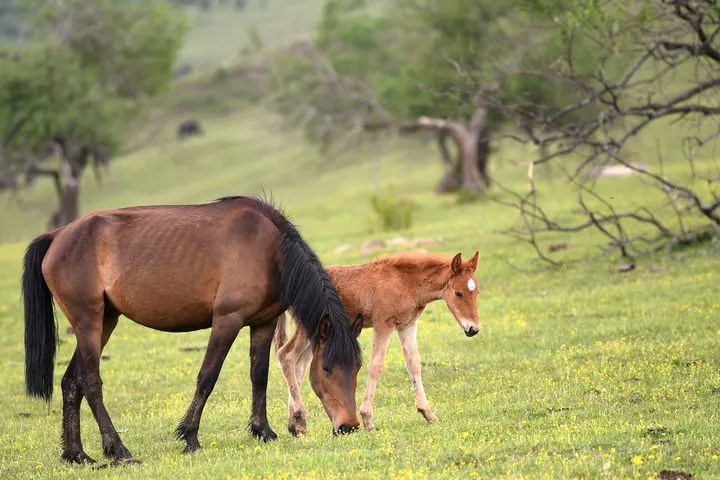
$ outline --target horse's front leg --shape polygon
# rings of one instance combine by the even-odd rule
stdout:
[[[380,321],[374,325],[373,334],[372,356],[368,370],[368,380],[365,394],[360,411],[365,429],[371,430],[375,428],[373,421],[373,404],[377,383],[384,365],[384,360],[391,334],[394,328],[392,325],[383,325]]]
[[[301,393],[301,386],[306,366],[312,356],[312,351],[304,329],[297,327],[293,336],[287,343],[277,350],[277,355],[288,389],[288,431],[295,436],[305,434],[307,430],[306,421],[306,412]]]
[[[421,365],[419,353],[417,345],[417,321],[413,321],[410,325],[402,328],[398,328],[398,335],[403,351],[406,367],[410,376],[412,384],[412,388],[415,395],[415,401],[418,412],[420,412],[428,422],[435,422],[437,418],[432,411],[426,396],[421,376]]]
[[[237,316],[228,315],[214,319],[207,350],[200,370],[198,374],[195,394],[184,416],[175,431],[177,438],[185,440],[186,444],[183,453],[189,453],[202,449],[197,436],[203,410],[209,396],[213,390],[225,359],[237,335],[242,324],[241,319]]]
[[[271,344],[277,321],[276,317],[270,321],[261,325],[251,326],[250,351],[251,366],[250,375],[252,386],[252,411],[249,423],[249,430],[253,436],[266,442],[277,439],[277,435],[270,427],[267,419],[266,400]]]

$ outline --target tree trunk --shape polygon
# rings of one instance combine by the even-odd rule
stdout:
[[[68,224],[78,218],[79,214],[79,172],[75,172],[71,165],[64,159],[63,164],[63,187],[59,197],[59,203],[57,213],[60,227]]]
[[[486,109],[479,105],[468,123],[445,121],[422,117],[418,120],[421,125],[439,127],[438,141],[444,161],[447,165],[448,152],[445,140],[449,135],[454,141],[457,148],[457,160],[453,165],[447,166],[445,174],[434,190],[438,193],[447,193],[456,191],[460,188],[474,194],[481,193],[490,186],[491,182],[487,169],[489,149],[489,130],[486,124]]]
[[[460,189],[462,178],[461,170],[449,150],[447,145],[447,141],[449,134],[447,130],[442,129],[438,131],[437,139],[443,162],[445,169],[445,174],[435,188],[435,192],[440,194],[454,192]]]
[[[66,142],[63,138],[59,137],[55,139],[58,152],[62,160],[61,173],[61,177],[56,174],[56,189],[58,197],[58,207],[51,217],[48,226],[51,229],[58,228],[68,224],[78,218],[79,214],[79,181],[88,159],[90,152],[88,148],[83,146],[74,154],[70,152]]]

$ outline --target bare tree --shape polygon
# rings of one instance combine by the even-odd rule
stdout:
[[[522,134],[520,138],[537,146],[539,154],[528,163],[529,189],[524,193],[506,190],[507,196],[499,201],[519,211],[522,225],[508,233],[530,243],[542,258],[554,263],[543,250],[541,239],[547,233],[572,233],[592,229],[602,233],[624,257],[631,259],[645,247],[694,242],[720,227],[720,166],[716,158],[701,157],[720,138],[720,11],[715,0],[663,0],[650,4],[652,21],[641,22],[628,11],[622,10],[626,31],[622,38],[616,38],[609,28],[586,31],[600,49],[608,47],[598,69],[590,76],[575,68],[572,36],[568,45],[568,52],[558,68],[537,74],[554,76],[558,84],[579,85],[585,94],[575,102],[555,111],[529,110],[517,105],[503,107],[509,117],[514,119]],[[630,150],[637,136],[651,133],[653,128],[664,121],[687,132],[679,147],[687,163],[682,174],[666,169],[667,158],[659,151],[656,161],[647,166],[631,160]],[[547,212],[537,194],[539,187],[534,174],[535,167],[542,164],[558,166],[575,187],[577,196],[574,222],[555,218]],[[608,165],[620,166],[666,198],[662,204],[646,204],[630,208],[622,206],[598,187],[598,177]],[[611,62],[619,57],[632,59],[619,74],[611,75]],[[568,117],[588,108],[595,109],[596,115],[579,116],[579,120],[565,121]],[[642,161],[647,162],[654,153],[645,151]]]

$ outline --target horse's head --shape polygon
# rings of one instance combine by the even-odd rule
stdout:
[[[314,391],[319,398],[332,422],[334,435],[354,432],[360,426],[357,417],[355,395],[357,383],[357,375],[360,368],[360,358],[358,349],[356,357],[347,361],[335,361],[339,357],[328,350],[336,347],[327,340],[333,335],[331,323],[326,318],[321,325],[317,342],[313,350],[313,356],[309,372],[310,382]],[[352,326],[355,337],[359,336],[362,325],[362,317],[358,316]]]
[[[480,328],[477,307],[478,286],[475,274],[478,264],[478,252],[476,251],[473,257],[466,262],[462,262],[461,253],[456,254],[451,262],[451,271],[450,278],[443,292],[443,297],[448,307],[467,336],[471,337],[477,334]]]

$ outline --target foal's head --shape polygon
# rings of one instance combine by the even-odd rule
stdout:
[[[326,319],[321,326],[318,337],[318,341],[314,347],[312,360],[309,373],[311,386],[323,405],[332,422],[334,434],[348,434],[358,429],[359,423],[357,417],[355,395],[357,384],[357,375],[361,365],[359,349],[355,358],[348,361],[336,361],[340,357],[330,349],[336,348],[337,341],[328,341],[329,338],[339,332],[333,332],[333,328]],[[355,337],[359,336],[363,321],[359,315],[351,327]]]
[[[476,251],[473,257],[466,262],[462,261],[460,252],[452,260],[450,278],[443,292],[443,297],[448,307],[467,336],[471,337],[477,334],[480,328],[477,308],[478,286],[475,274],[478,264],[478,252]]]

